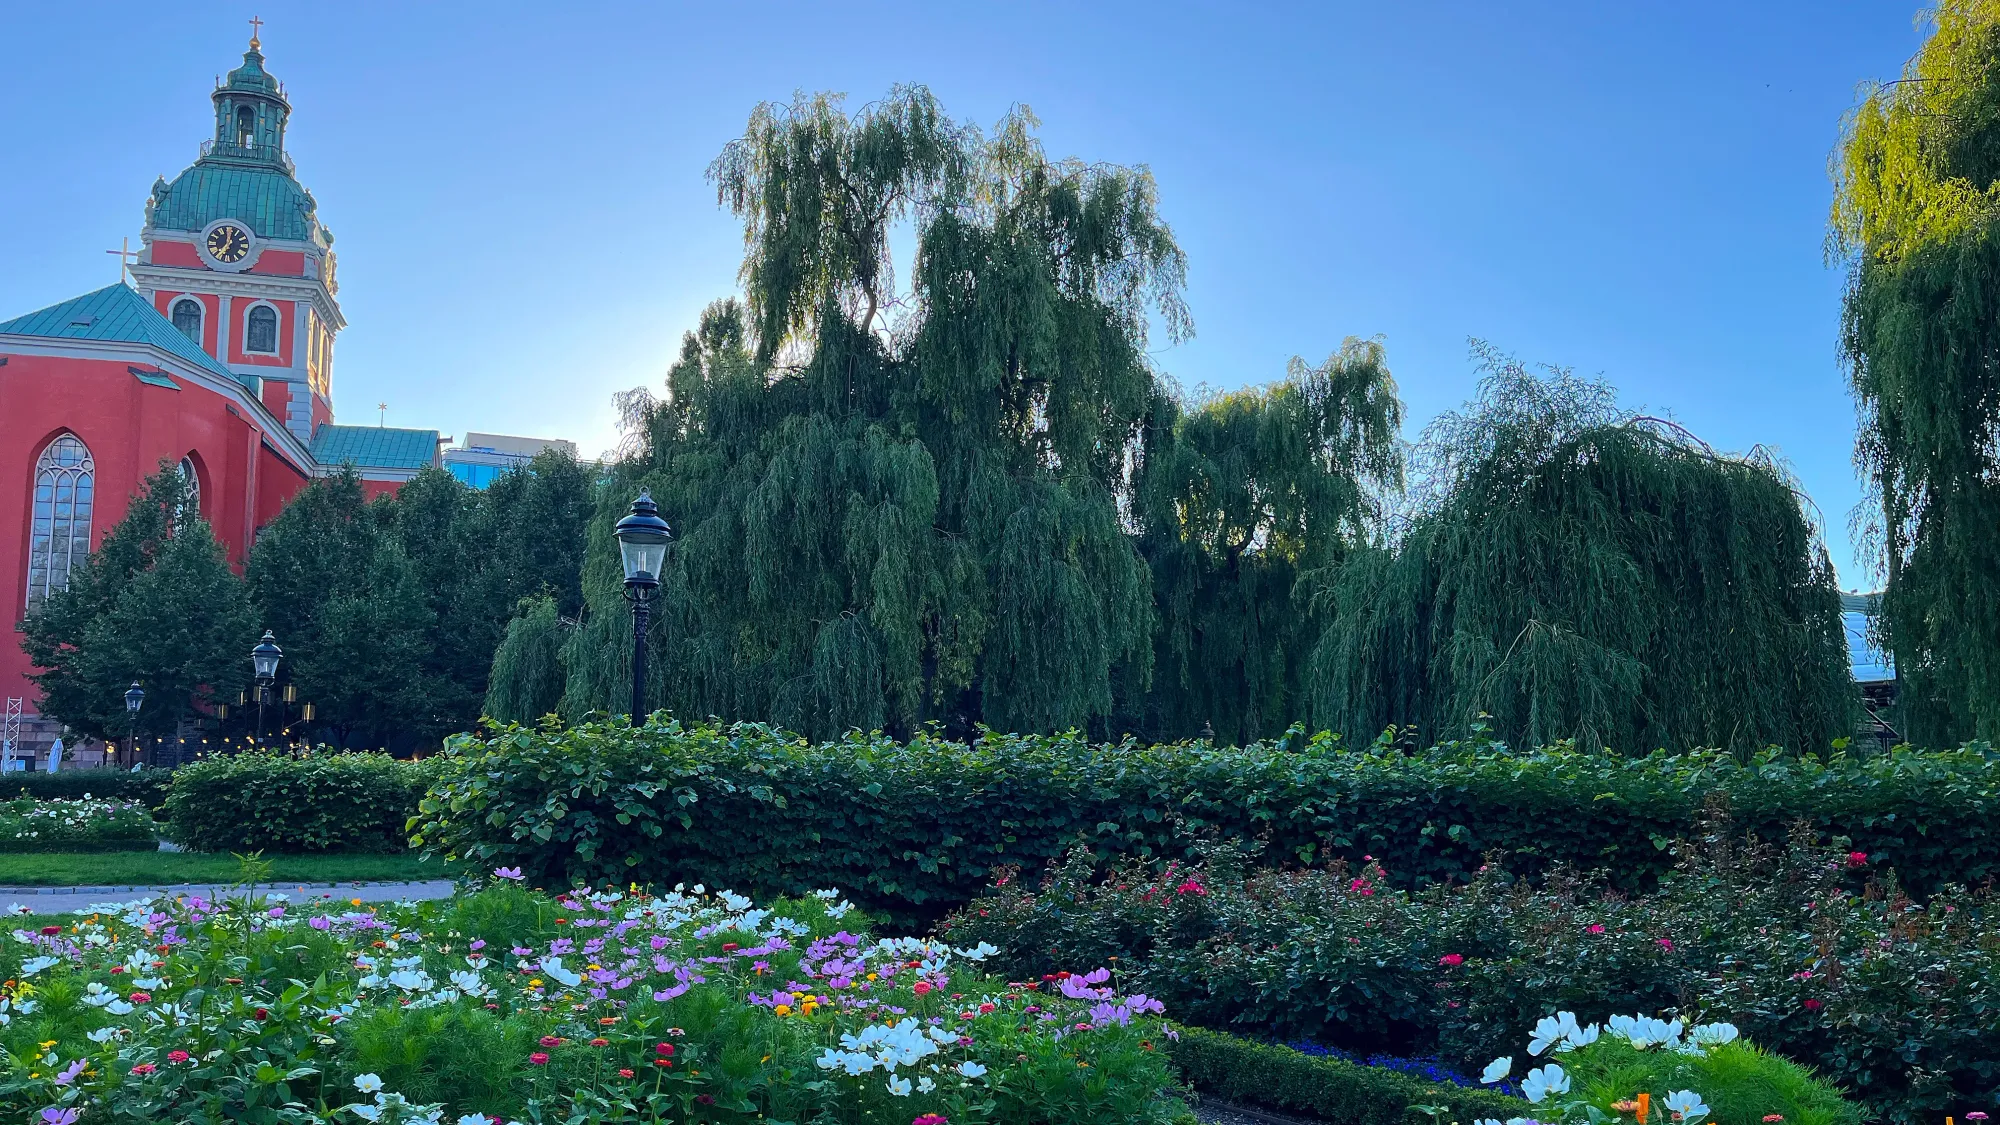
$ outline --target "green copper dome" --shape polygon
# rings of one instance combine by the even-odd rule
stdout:
[[[216,114],[216,134],[203,145],[199,160],[169,183],[163,178],[155,184],[147,206],[146,224],[155,229],[199,231],[217,219],[230,218],[246,223],[259,238],[331,244],[331,237],[317,221],[315,200],[295,179],[293,164],[284,151],[284,133],[291,110],[281,83],[265,70],[256,39],[237,68],[212,93]]]

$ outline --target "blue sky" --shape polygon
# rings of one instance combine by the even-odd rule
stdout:
[[[1290,355],[1324,356],[1349,335],[1382,335],[1416,429],[1473,391],[1467,338],[1610,379],[1628,404],[1671,415],[1720,449],[1773,448],[1791,465],[1823,515],[1834,560],[1850,587],[1868,580],[1849,545],[1853,414],[1835,349],[1841,276],[1824,261],[1828,157],[1861,80],[1892,77],[1921,41],[1913,8],[1900,2],[1752,4],[751,4],[273,4],[15,5],[0,80],[10,140],[0,160],[0,318],[44,306],[116,278],[108,248],[137,235],[152,178],[184,168],[213,127],[208,90],[240,58],[252,14],[262,15],[265,58],[295,103],[288,145],[336,240],[347,328],[337,348],[335,403],[340,419],[424,427],[570,437],[595,454],[614,440],[612,393],[659,381],[703,304],[735,290],[741,226],[718,207],[702,172],[757,102],[807,90],[845,90],[858,105],[900,81],[928,83],[953,115],[990,125],[1015,102],[1034,108],[1051,154],[1152,167],[1166,214],[1188,254],[1196,338],[1155,357],[1182,384],[1233,387],[1279,378]]]

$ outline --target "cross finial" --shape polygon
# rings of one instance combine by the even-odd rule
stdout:
[[[388,405],[385,401],[378,404],[378,427],[385,426],[386,422],[386,412]]]
[[[250,40],[250,46],[253,50],[261,48],[260,37],[261,27],[264,21],[257,17],[253,16],[249,21],[253,29],[253,34]]]
[[[121,263],[121,282],[129,280],[129,266],[140,258],[140,252],[129,250],[129,237],[121,238],[121,248],[103,251],[108,254],[119,255]]]

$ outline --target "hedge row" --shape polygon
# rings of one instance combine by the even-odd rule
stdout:
[[[873,908],[933,917],[978,895],[996,867],[1039,868],[1082,840],[1103,856],[1180,854],[1191,829],[1266,841],[1266,862],[1378,861],[1399,886],[1465,881],[1494,852],[1516,872],[1533,876],[1556,861],[1605,870],[1616,888],[1645,891],[1672,865],[1671,842],[1690,832],[1712,803],[1727,801],[1737,827],[1778,839],[1800,821],[1889,865],[1919,894],[2000,874],[2000,757],[1985,747],[1822,760],[1767,755],[1745,765],[1722,753],[1658,754],[1637,758],[1559,748],[1521,752],[1490,743],[1453,743],[1410,756],[1387,746],[1350,747],[1327,735],[1226,749],[1201,744],[1093,745],[1078,737],[990,734],[969,745],[921,736],[906,744],[869,734],[817,745],[762,725],[687,725],[660,716],[637,730],[618,719],[551,731],[512,727],[449,742],[438,781],[412,823],[416,843],[476,864],[519,866],[547,886],[572,880],[702,881],[766,898],[833,885]]]
[[[143,767],[137,770],[83,769],[55,773],[23,772],[0,776],[0,799],[28,796],[38,800],[77,799],[87,796],[140,801],[149,808],[158,809],[165,801],[176,771],[168,769]]]
[[[1496,1092],[1427,1081],[1387,1069],[1364,1066],[1341,1059],[1308,1055],[1288,1047],[1259,1043],[1220,1032],[1192,1027],[1179,1027],[1178,1038],[1165,1044],[1178,1071],[1198,1091],[1234,1102],[1339,1125],[1410,1125],[1431,1118],[1414,1107],[1443,1107],[1442,1120],[1461,1122],[1526,1117],[1531,1107],[1524,1101]]]
[[[258,752],[206,758],[178,769],[161,812],[167,838],[184,847],[207,852],[244,852],[262,850],[285,853],[405,850],[407,823],[437,771],[429,762],[397,760],[381,753],[320,751],[300,753]]]

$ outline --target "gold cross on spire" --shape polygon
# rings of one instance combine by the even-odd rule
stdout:
[[[249,21],[253,29],[253,34],[250,40],[250,46],[253,50],[261,48],[260,37],[261,27],[264,21],[257,17],[253,16]]]
[[[106,253],[120,256],[121,264],[121,282],[129,280],[130,276],[129,266],[139,259],[140,253],[129,249],[129,238],[121,238],[121,248],[103,251]]]

